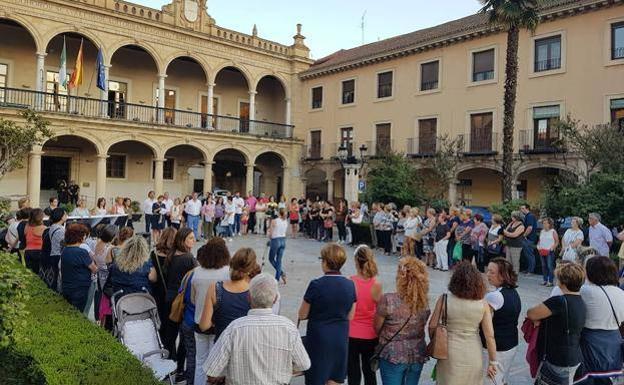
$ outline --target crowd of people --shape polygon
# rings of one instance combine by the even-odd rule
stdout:
[[[594,213],[590,214],[587,234],[582,230],[583,219],[575,217],[561,238],[551,218],[537,220],[527,204],[512,212],[506,224],[501,215],[493,215],[490,223],[468,209],[426,210],[406,206],[399,210],[393,203],[367,205],[340,200],[335,204],[318,200],[256,197],[198,195],[194,193],[182,200],[149,194],[144,203],[145,233],[138,235],[132,227],[101,223],[92,229],[81,223],[66,223],[68,215],[52,198],[48,209],[31,208],[24,200],[4,236],[9,248],[52,289],[57,291],[72,305],[110,331],[113,323],[111,305],[112,296],[147,291],[154,297],[162,325],[159,331],[163,344],[177,364],[177,380],[191,384],[285,384],[295,375],[302,374],[308,385],[377,383],[377,368],[384,385],[418,384],[426,361],[437,359],[433,376],[437,384],[510,384],[510,371],[521,337],[518,329],[523,302],[517,290],[521,258],[525,258],[526,272],[533,272],[538,255],[542,265],[543,285],[553,287],[550,298],[526,311],[522,332],[529,345],[528,364],[537,384],[612,384],[611,379],[622,375],[622,340],[620,319],[624,321],[624,292],[620,287],[621,272],[609,256],[614,238],[624,239],[624,233],[613,234]],[[280,315],[279,281],[286,285],[286,273],[281,266],[288,236],[327,242],[320,254],[322,277],[310,281],[301,301],[297,319],[307,325],[302,339],[297,325]],[[234,235],[266,234],[274,276],[262,274],[255,250],[242,247],[231,256],[227,245]],[[383,292],[374,248],[398,257],[395,288]],[[447,290],[433,302],[429,295],[429,269],[452,270]],[[102,199],[89,215],[124,214],[125,199],[119,198],[110,211]],[[349,258],[344,243],[356,246],[351,257],[357,273],[347,278],[340,272]],[[178,294],[183,293],[183,315],[179,323],[170,317]],[[332,243],[335,226],[339,239]]]

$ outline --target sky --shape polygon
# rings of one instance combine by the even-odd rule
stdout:
[[[433,26],[477,12],[480,6],[478,0],[341,0],[323,0],[303,1],[281,0],[238,0],[234,1],[216,0],[207,0],[208,12],[220,26],[241,32],[251,34],[253,25],[257,25],[259,36],[283,44],[292,45],[292,37],[296,32],[296,23],[302,23],[302,33],[306,38],[306,44],[311,50],[311,58],[318,59],[341,49],[351,48],[362,44],[362,18],[364,14],[364,42],[369,43],[394,36]],[[131,2],[159,9],[171,0],[131,0]]]

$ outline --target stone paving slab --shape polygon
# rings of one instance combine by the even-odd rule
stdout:
[[[283,260],[283,267],[288,279],[286,286],[280,285],[281,303],[281,314],[291,319],[295,322],[297,318],[297,312],[308,284],[310,280],[322,274],[319,256],[324,243],[303,238],[292,239],[288,238],[286,245],[286,249]],[[549,295],[550,289],[540,285],[541,277],[534,275],[529,276],[521,275],[518,289],[522,302],[522,309],[521,318],[525,315],[528,308],[544,300]],[[251,247],[256,251],[259,261],[265,255],[267,259],[262,271],[274,275],[274,271],[268,260],[268,250],[266,246],[267,238],[255,235],[249,236],[236,237],[228,245],[232,253],[241,247]],[[394,291],[396,274],[397,256],[386,256],[381,253],[376,253],[379,270],[379,278],[383,285],[384,292]],[[512,369],[509,385],[528,385],[532,384],[525,358],[527,345],[520,336],[521,342]],[[439,295],[446,291],[450,273],[430,269],[430,287],[429,300],[433,305]],[[428,362],[422,372],[420,384],[428,385],[435,383],[429,379],[435,360]],[[349,258],[343,269],[343,274],[348,275],[354,274],[355,270],[352,255],[354,249],[346,246]],[[304,384],[303,378],[295,378],[291,383],[298,385]],[[304,324],[300,329],[305,332]]]

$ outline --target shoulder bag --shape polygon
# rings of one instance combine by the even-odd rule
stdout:
[[[380,355],[383,351],[397,336],[405,327],[410,321],[412,317],[412,313],[410,315],[403,325],[399,329],[398,331],[394,333],[391,338],[387,340],[385,344],[381,346],[369,360],[370,367],[374,373],[376,371],[379,369],[379,363]]]
[[[191,269],[184,276],[177,294],[171,305],[171,310],[169,316],[170,320],[176,323],[180,323],[183,318],[185,305],[184,302],[185,293],[188,288],[188,282],[190,282],[192,278],[193,273],[193,269]]]
[[[539,367],[535,382],[535,385],[556,385],[570,382],[566,374],[563,374],[557,371],[552,368],[553,365],[548,362],[547,355],[548,334],[547,333],[548,325],[544,325],[544,352],[542,360]],[[570,333],[569,324],[569,317],[568,304],[565,295],[562,295],[565,312],[565,328],[566,342],[565,340],[566,347],[569,346],[569,337]],[[546,322],[551,322],[547,318]]]
[[[433,334],[430,336],[431,340],[427,347],[427,354],[431,357],[440,360],[448,359],[448,342],[447,319],[447,294],[443,294],[440,307],[435,309],[438,316],[438,321]]]

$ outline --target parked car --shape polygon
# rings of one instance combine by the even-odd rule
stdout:
[[[483,216],[484,220],[483,220],[486,225],[490,227],[492,219],[492,214],[487,207],[481,206],[467,206],[466,209],[470,209],[474,218],[474,215],[479,214]]]

